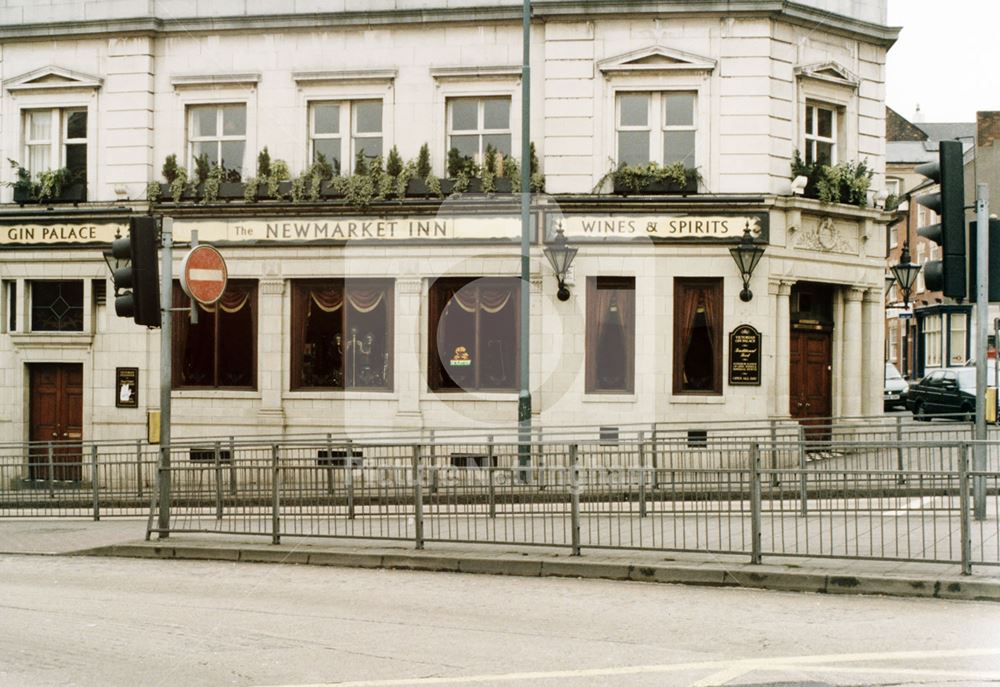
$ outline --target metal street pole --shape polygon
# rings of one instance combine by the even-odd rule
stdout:
[[[975,437],[977,441],[974,448],[973,467],[974,471],[985,471],[987,463],[986,446],[985,400],[987,380],[988,295],[987,291],[988,279],[989,233],[988,188],[986,184],[977,184],[976,199],[977,234],[977,254],[975,258],[977,262],[976,325],[976,408]],[[986,510],[985,478],[978,475],[973,481],[974,516],[976,520],[985,520]]]
[[[161,224],[162,244],[160,278],[161,317],[160,368],[160,446],[158,535],[160,539],[169,537],[171,498],[171,401],[172,365],[172,218],[163,217]]]
[[[531,416],[532,408],[530,388],[530,195],[530,141],[530,0],[524,0],[522,18],[523,61],[522,66],[521,159],[521,273],[520,296],[520,355],[518,413],[519,454],[518,458],[519,466],[523,468],[530,463]],[[527,476],[522,471],[522,479]]]

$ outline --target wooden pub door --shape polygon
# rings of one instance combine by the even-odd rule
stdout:
[[[832,358],[832,332],[827,330],[807,329],[800,329],[793,326],[791,332],[790,349],[790,415],[806,427],[811,438],[821,438],[828,433],[826,427],[810,430],[809,425],[824,425],[828,422],[819,418],[830,418],[832,411],[831,376]]]
[[[30,440],[34,442],[60,442],[53,446],[50,475],[49,448],[45,443],[33,444],[29,459],[29,479],[40,480],[80,481],[82,476],[82,446],[78,442],[82,441],[82,418],[83,373],[81,364],[43,364],[29,364],[30,378],[30,400],[29,404]]]

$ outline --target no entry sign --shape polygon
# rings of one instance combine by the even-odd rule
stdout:
[[[226,287],[228,276],[226,265],[222,256],[214,247],[207,245],[199,245],[192,249],[184,258],[181,265],[180,283],[183,291],[195,301],[204,305],[212,305],[220,299]]]

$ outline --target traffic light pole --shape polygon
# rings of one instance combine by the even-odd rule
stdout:
[[[976,193],[976,239],[978,248],[974,257],[977,266],[976,291],[976,397],[975,437],[977,441],[974,447],[973,462],[973,469],[978,472],[986,471],[987,462],[987,447],[985,443],[987,436],[985,417],[986,408],[987,364],[988,310],[989,248],[989,223],[988,188],[986,184],[977,184]],[[974,514],[975,520],[984,520],[986,515],[986,504],[985,477],[980,475],[973,479],[973,494]]]
[[[172,348],[172,218],[163,217],[161,227],[162,244],[160,278],[161,282],[160,295],[162,319],[160,329],[161,334],[160,351],[161,362],[160,395],[160,454],[158,527],[160,540],[169,537],[171,501],[171,418]]]

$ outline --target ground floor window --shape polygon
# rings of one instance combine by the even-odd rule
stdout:
[[[634,389],[635,293],[635,279],[631,277],[589,277],[587,281],[586,362],[586,393],[614,392],[631,393]]]
[[[83,331],[83,317],[84,309],[83,283],[80,279],[69,281],[31,281],[31,331],[55,331],[59,332],[76,331]]]
[[[392,283],[384,280],[354,280],[334,279],[318,281],[295,281],[292,290],[292,334],[291,385],[293,389],[390,389],[392,366]]]
[[[722,394],[722,368],[723,322],[722,314],[723,284],[721,278],[674,278],[674,314],[673,393]]]
[[[939,314],[924,318],[923,322],[924,366],[928,368],[942,367],[942,316]]]
[[[520,280],[513,278],[449,278],[436,280],[430,287],[428,384],[432,390],[445,391],[475,390],[514,391],[518,389],[519,371],[518,346]]]
[[[198,306],[198,324],[192,324],[188,313],[180,312],[174,313],[173,330],[173,375],[175,388],[191,387],[202,388],[256,388],[257,283],[253,281],[229,281],[225,292],[219,302],[212,306]],[[190,303],[176,282],[173,291],[173,307],[182,308]]]

